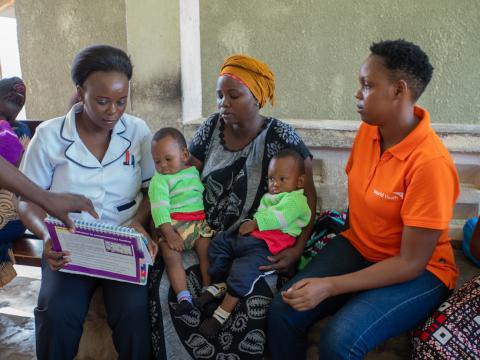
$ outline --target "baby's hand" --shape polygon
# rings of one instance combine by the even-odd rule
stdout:
[[[254,230],[256,230],[258,227],[257,222],[254,220],[249,220],[242,223],[239,229],[239,233],[242,235],[244,235],[248,234]]]
[[[171,249],[176,251],[181,252],[184,250],[184,242],[182,238],[175,232],[174,232],[167,237],[166,236],[166,241],[168,245]]]

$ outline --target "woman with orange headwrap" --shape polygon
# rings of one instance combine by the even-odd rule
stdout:
[[[259,111],[269,102],[274,106],[275,98],[275,77],[268,65],[252,57],[244,55],[234,55],[227,58],[221,68],[216,88],[218,112],[210,116],[198,129],[190,145],[191,163],[199,169],[205,187],[204,202],[206,217],[210,226],[218,232],[237,230],[243,220],[251,218],[259,205],[261,197],[267,192],[267,172],[270,159],[281,150],[290,148],[302,156],[305,167],[305,193],[313,215],[315,211],[316,196],[312,176],[311,153],[291,126],[271,117],[262,116]],[[253,359],[262,357],[265,344],[266,315],[271,299],[276,291],[276,278],[272,275],[257,282],[252,292],[239,302],[229,319],[215,338],[207,339],[199,333],[198,328],[203,316],[208,315],[208,309],[203,309],[203,315],[196,309],[184,317],[176,318],[168,303],[174,301],[162,267],[157,265],[152,276],[154,289],[152,303],[154,346],[156,358],[180,359],[200,357],[214,358],[227,350],[236,359]],[[262,271],[285,271],[299,259],[311,229],[311,222],[300,235],[295,245],[269,258],[271,262],[261,267]],[[191,292],[198,296],[200,292],[198,268],[195,259],[187,256],[184,260]],[[209,288],[216,299],[225,294],[225,289]],[[217,308],[219,302],[214,302],[211,311]],[[164,332],[170,334],[163,342]]]

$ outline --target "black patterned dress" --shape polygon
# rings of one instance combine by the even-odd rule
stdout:
[[[218,114],[213,114],[200,126],[191,142],[189,149],[192,155],[203,163],[202,180],[205,186],[204,203],[207,220],[210,226],[218,232],[237,228],[242,220],[252,216],[259,204],[263,194],[267,192],[267,172],[270,159],[281,150],[287,148],[295,150],[304,158],[311,157],[309,150],[291,126],[273,118],[266,118],[263,127],[254,139],[241,150],[231,151],[226,148],[223,137],[224,123]],[[268,276],[256,284],[254,291],[240,302],[215,339],[207,339],[198,333],[198,327],[203,319],[199,311],[195,310],[189,314],[179,317],[174,317],[175,295],[170,286],[164,267],[163,261],[158,258],[150,277],[152,327],[154,352],[157,359],[213,359],[217,360],[262,359],[266,341],[266,316],[270,302],[276,291],[276,275]],[[200,295],[201,283],[198,261],[194,252],[186,252],[183,257],[184,266],[186,270],[188,287],[193,296]]]

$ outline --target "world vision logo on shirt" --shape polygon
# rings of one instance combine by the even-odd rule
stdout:
[[[403,192],[399,192],[387,193],[374,189],[373,192],[373,194],[383,199],[391,201],[399,200],[403,200],[404,196],[404,194]]]

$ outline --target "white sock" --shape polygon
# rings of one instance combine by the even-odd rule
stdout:
[[[220,324],[224,324],[231,314],[232,313],[228,312],[221,308],[221,306],[218,306],[214,313],[212,317],[216,319]]]

